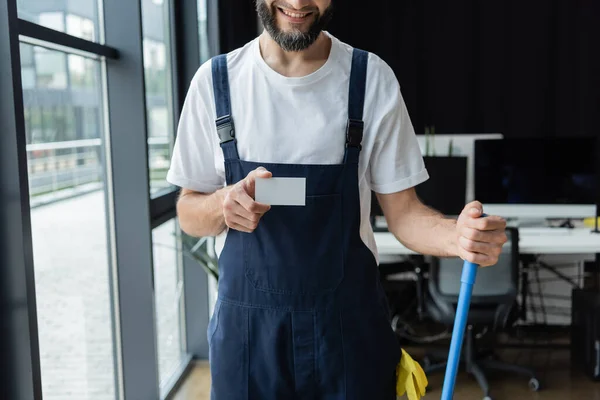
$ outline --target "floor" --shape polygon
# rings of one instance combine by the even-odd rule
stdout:
[[[538,392],[531,392],[528,387],[528,379],[511,376],[488,375],[492,391],[493,400],[535,399],[554,400],[567,400],[571,399],[584,400],[600,400],[600,382],[596,383],[583,376],[570,372],[568,350],[504,350],[501,355],[504,361],[533,366],[539,371],[539,377],[544,387]],[[208,364],[204,363],[198,363],[172,400],[209,400],[210,376]],[[459,374],[455,388],[455,394],[454,398],[462,400],[483,400],[483,394],[473,379],[464,374]],[[427,376],[430,384],[424,400],[436,400],[440,398],[443,379],[443,373]]]
[[[103,190],[34,207],[31,214],[36,296],[43,398],[47,400],[111,400],[117,397],[115,389],[115,352],[111,320],[111,298],[110,261],[107,238],[106,207]],[[165,380],[181,361],[182,353],[181,349],[179,315],[180,275],[177,268],[178,253],[175,221],[171,220],[152,231],[153,248],[157,347],[160,379]]]

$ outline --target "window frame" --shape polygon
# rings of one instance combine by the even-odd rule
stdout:
[[[0,333],[0,350],[4,356],[0,358],[0,369],[9,373],[0,389],[0,398],[22,398],[41,399],[42,394],[36,302],[34,291],[35,285],[33,259],[33,250],[31,242],[31,226],[27,169],[25,125],[22,88],[16,0],[0,1],[0,55],[0,86],[5,90],[3,98],[9,101],[0,101],[0,129],[5,134],[0,135],[0,209],[3,223],[0,232],[0,263],[11,268],[0,268],[0,282],[5,283],[0,291],[0,317],[3,321],[3,329]]]

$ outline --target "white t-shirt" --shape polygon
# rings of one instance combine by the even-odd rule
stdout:
[[[232,117],[234,121],[239,157],[246,161],[271,163],[336,164],[342,163],[345,149],[345,132],[348,116],[348,92],[353,48],[326,32],[332,40],[330,55],[324,65],[315,72],[303,77],[286,77],[271,69],[261,56],[258,38],[227,54],[231,99]],[[361,208],[361,238],[379,261],[370,220],[371,190],[381,193],[393,193],[412,187],[428,179],[421,152],[396,78],[391,68],[379,57],[370,52],[367,70],[362,148],[359,164],[359,184]],[[201,192],[213,192],[225,185],[224,163],[215,124],[216,114],[214,102],[211,65],[209,60],[199,68],[190,85],[180,119],[167,181],[178,186]],[[222,234],[217,241],[217,254],[221,251],[224,239]]]

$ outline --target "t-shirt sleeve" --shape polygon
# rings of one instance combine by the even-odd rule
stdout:
[[[373,79],[374,84],[370,85],[372,93],[367,93],[366,98],[373,99],[369,109],[370,119],[375,137],[369,162],[367,178],[371,189],[377,193],[386,194],[398,192],[415,186],[427,180],[429,177],[407,108],[402,96],[399,84],[391,68],[382,60],[372,55],[373,72],[369,78]]]
[[[191,82],[180,117],[169,170],[166,178],[169,183],[181,187],[204,193],[211,193],[223,187],[225,183],[223,171],[216,168],[216,151],[219,150],[216,129],[214,125],[214,108],[212,92],[212,80],[209,62],[201,66]]]

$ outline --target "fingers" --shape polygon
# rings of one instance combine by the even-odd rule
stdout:
[[[506,243],[508,239],[504,229],[500,229],[491,231],[478,230],[467,226],[463,226],[461,230],[461,234],[464,238],[472,241],[498,244],[502,244]]]
[[[251,222],[258,221],[260,215],[256,213],[250,211],[243,205],[240,197],[232,196],[226,199],[223,205],[225,213],[231,217],[240,217]],[[248,196],[245,193],[241,195],[244,198]],[[251,199],[248,201],[253,202]]]
[[[502,248],[502,244],[490,243],[474,241],[461,236],[459,239],[459,245],[465,252],[470,253],[475,253],[493,257],[493,258],[497,258],[501,254]]]
[[[244,209],[250,213],[257,214],[264,214],[270,209],[269,205],[256,202],[246,191],[243,185],[239,184],[234,190],[234,198]]]
[[[481,267],[485,267],[493,265],[497,263],[497,259],[492,256],[484,254],[471,252],[466,251],[461,249],[459,253],[460,258],[462,259],[478,265]]]
[[[482,217],[483,213],[483,205],[478,201],[474,201],[467,204],[464,208],[459,218],[460,222],[465,226],[476,230],[483,231],[504,230],[506,227],[506,220],[498,216],[488,216]]]
[[[254,188],[254,182],[256,177],[270,177],[271,173],[262,168],[253,171],[243,180],[239,182],[228,193],[223,203],[223,211],[226,225],[230,228],[249,233],[255,231],[262,216],[270,209],[270,205],[259,203],[254,200],[253,193],[249,193],[249,190]]]
[[[251,229],[241,224],[234,222],[231,221],[227,223],[228,227],[235,230],[247,233],[249,233],[253,232],[253,229]]]
[[[272,177],[272,173],[263,167],[258,167],[258,168],[250,172],[245,179],[241,183],[244,188],[246,192],[251,198],[255,198],[255,182],[256,178],[260,178],[267,179]]]
[[[472,218],[468,217],[463,219],[464,226],[477,230],[482,231],[505,230],[506,226],[506,222],[503,218],[496,216],[488,216],[484,217],[474,217]]]
[[[464,211],[468,211],[467,212],[470,217],[477,218],[481,216],[483,212],[483,206],[481,202],[477,201],[473,201],[469,203],[464,207]]]
[[[492,231],[478,231],[464,226],[460,231],[458,238],[458,242],[459,254],[462,259],[478,264],[481,266],[487,266],[496,264],[499,257],[502,251],[503,246],[507,241],[506,233],[502,230]]]
[[[466,205],[457,222],[459,255],[463,259],[477,264],[481,266],[488,266],[496,264],[502,250],[503,245],[507,242],[506,227],[506,221],[502,218],[498,216],[488,216],[482,217],[483,213],[483,207],[481,203],[476,200]]]
[[[254,214],[250,213],[237,203],[237,204],[230,205],[224,206],[225,208],[224,216],[226,225],[231,228],[245,232],[253,232],[257,228],[260,218],[259,214]]]
[[[477,231],[470,228],[462,228],[463,234],[458,237],[458,242],[459,254],[462,259],[475,263],[483,267],[493,265],[495,265],[502,251],[503,246],[507,241],[507,237],[505,231],[493,231],[487,232]]]

